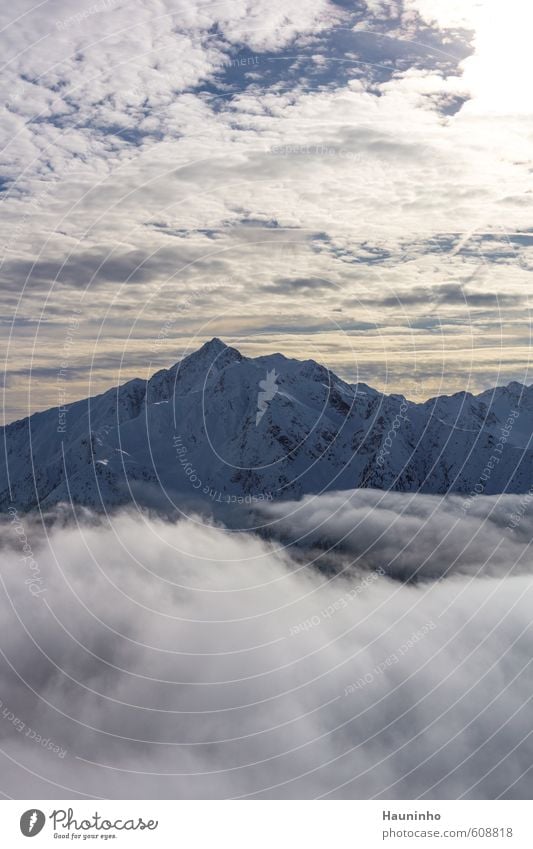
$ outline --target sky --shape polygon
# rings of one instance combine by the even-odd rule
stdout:
[[[0,14],[1,73],[0,188],[3,227],[0,242],[0,323],[6,343],[3,408],[5,422],[58,404],[58,370],[67,371],[69,400],[94,394],[135,376],[146,377],[216,335],[248,355],[280,352],[325,363],[346,380],[359,378],[381,390],[425,397],[465,389],[474,391],[515,380],[529,384],[529,301],[533,230],[528,197],[533,190],[530,122],[532,57],[528,42],[533,12],[524,1],[428,0],[234,0],[216,3],[185,0],[55,0],[4,4]]]

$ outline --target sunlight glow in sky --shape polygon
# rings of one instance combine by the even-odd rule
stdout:
[[[491,0],[490,2],[473,4],[472,21],[475,28],[474,54],[464,62],[464,79],[472,94],[471,110],[478,113],[487,112],[502,115],[510,113],[531,113],[533,104],[531,81],[533,73],[533,54],[531,48],[531,34],[533,30],[533,6],[525,0],[510,0],[504,3]]]

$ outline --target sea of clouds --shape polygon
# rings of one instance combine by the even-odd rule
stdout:
[[[16,514],[3,518],[0,557],[0,762],[10,795],[16,798],[497,798],[530,798],[533,759],[531,615],[532,577],[528,543],[533,533],[533,512],[520,496],[478,497],[465,513],[461,498],[358,491],[307,498],[297,503],[264,505],[255,515],[262,525],[261,533],[241,532],[192,516],[173,522],[134,512],[49,521]]]

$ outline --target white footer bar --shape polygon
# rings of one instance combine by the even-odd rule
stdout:
[[[450,848],[457,849],[468,846],[522,849],[533,847],[530,801],[441,801],[420,803],[408,801],[156,801],[150,800],[110,801],[0,801],[0,830],[2,846],[58,846],[67,844],[128,847],[186,847],[190,849],[210,849],[221,846],[233,849],[324,849],[390,847]],[[33,837],[36,844],[28,844],[28,839]]]

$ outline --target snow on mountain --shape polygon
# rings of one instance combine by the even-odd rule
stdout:
[[[298,497],[303,494],[366,487],[403,491],[480,493],[527,492],[533,484],[533,388],[514,383],[475,395],[463,392],[414,404],[399,395],[385,395],[364,384],[350,385],[313,360],[297,361],[277,354],[249,359],[216,338],[169,369],[157,372],[147,381],[136,379],[96,397],[72,403],[61,419],[58,407],[2,427],[5,450],[0,467],[0,510],[44,508],[65,500],[100,509],[130,502],[168,508],[184,499],[234,503]]]

